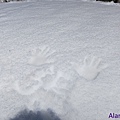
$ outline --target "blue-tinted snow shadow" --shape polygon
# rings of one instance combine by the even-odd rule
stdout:
[[[30,110],[30,111],[26,109],[24,110],[19,112],[14,118],[10,118],[10,120],[62,120],[50,109],[49,109],[46,111],[41,111],[43,110],[39,111],[34,111]]]

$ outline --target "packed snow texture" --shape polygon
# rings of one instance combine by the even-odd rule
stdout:
[[[0,120],[9,120],[9,118],[13,118],[18,112],[27,108],[31,110],[47,110],[49,107],[53,111],[63,120],[107,120],[110,112],[119,112],[120,104],[120,95],[119,97],[120,85],[120,51],[120,33],[119,35],[120,27],[120,4],[110,4],[92,1],[52,1],[47,0],[47,1],[3,3],[0,4],[0,76],[1,80],[0,89],[0,110],[1,108]]]

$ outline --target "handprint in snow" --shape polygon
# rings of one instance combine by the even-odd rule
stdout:
[[[33,50],[31,54],[32,54],[32,55],[29,61],[28,62],[29,64],[36,65],[40,65],[48,63],[51,63],[55,61],[51,58],[50,59],[51,55],[55,52],[54,51],[50,51],[52,50],[48,47],[44,46],[45,47],[34,49],[36,50]]]
[[[102,59],[96,57],[92,57],[91,59],[87,57],[85,57],[83,64],[83,66],[81,66],[78,64],[74,64],[74,66],[75,70],[79,73],[78,74],[88,80],[94,80],[102,70],[108,67],[108,65],[104,65],[100,67],[100,66]]]
[[[23,80],[20,86],[20,81],[18,82],[17,80],[14,84],[13,89],[17,91],[19,94],[24,95],[31,95],[32,94],[40,88],[43,88],[44,86],[44,81],[42,79],[49,75],[50,76],[54,75],[53,74],[53,68],[54,70],[53,66],[47,68],[45,69],[39,70],[39,69],[32,72],[25,77],[24,82]]]
[[[30,95],[33,94],[33,93],[38,90],[42,83],[41,84],[38,82],[38,83],[35,83],[35,81],[32,82],[32,83],[29,83],[29,84],[25,83],[25,86],[20,86],[18,81],[15,81],[15,83],[14,83],[13,88],[15,91],[17,91],[19,94],[21,94],[21,95]],[[31,77],[32,78],[32,77]],[[33,82],[34,82],[34,83]],[[27,85],[26,85],[27,84]]]

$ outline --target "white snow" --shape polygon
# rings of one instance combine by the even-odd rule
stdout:
[[[110,112],[119,113],[120,105],[120,81],[119,83],[120,77],[120,4],[106,3],[91,1],[72,1],[74,0],[66,1],[49,1],[37,0],[39,1],[1,3],[0,6],[0,81],[0,108],[1,112],[0,116],[0,120],[7,120],[15,115],[19,111],[25,108],[34,109],[44,109],[50,108],[57,113],[62,120],[109,120],[108,116]],[[95,56],[86,59],[85,56]]]
[[[28,62],[29,64],[36,65],[41,65],[46,63],[50,63],[54,62],[54,59],[50,59],[49,57],[55,52],[53,51],[51,51],[49,47],[44,46],[44,47],[39,49],[39,48],[36,49],[32,51],[32,55],[29,61]]]
[[[105,65],[100,68],[99,67],[100,64],[102,60],[101,59],[94,56],[93,56],[90,61],[90,58],[86,56],[84,60],[83,66],[81,66],[78,64],[74,63],[73,65],[74,69],[78,72],[78,74],[88,80],[94,80],[103,69],[107,68],[108,65]]]

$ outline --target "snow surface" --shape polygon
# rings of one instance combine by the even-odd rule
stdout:
[[[33,110],[50,108],[57,113],[62,120],[107,120],[110,112],[119,113],[120,111],[120,81],[119,83],[120,77],[120,5],[112,3],[109,4],[100,2],[88,1],[38,1],[34,2],[21,2],[1,3],[0,6],[0,76],[1,80],[0,89],[0,108],[1,112],[0,116],[0,120],[7,120],[26,107]],[[87,59],[86,56],[90,56]]]

